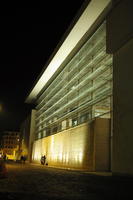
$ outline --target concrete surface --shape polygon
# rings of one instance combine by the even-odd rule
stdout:
[[[38,200],[42,199],[45,200],[84,200],[117,199],[121,199],[123,196],[127,199],[131,198],[132,193],[133,177],[112,177],[110,173],[90,173],[86,171],[78,171],[52,168],[45,166],[30,164],[24,164],[11,162],[6,164],[8,172],[8,177],[4,179],[0,179],[0,199],[6,199],[29,200],[27,199]]]

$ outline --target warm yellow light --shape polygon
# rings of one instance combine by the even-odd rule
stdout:
[[[78,156],[79,156],[79,162],[81,163],[83,159],[83,152],[80,152]]]
[[[45,154],[46,155],[49,166],[61,166],[69,168],[74,167],[80,168],[82,166],[84,159],[84,154],[86,146],[86,141],[88,141],[88,124],[84,125],[81,125],[80,128],[75,127],[73,130],[66,130],[51,136],[40,139],[36,141],[35,142],[33,146],[33,161],[37,162],[41,162],[40,161],[41,156]]]
[[[67,152],[66,157],[66,163],[68,163],[69,159],[69,154]]]
[[[66,156],[67,155],[63,154],[63,162],[66,162]]]
[[[62,152],[60,152],[59,155],[59,160],[62,161],[63,155],[62,157]]]

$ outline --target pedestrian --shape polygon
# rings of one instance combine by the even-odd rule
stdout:
[[[3,156],[3,160],[6,161],[6,157],[7,158],[5,153]]]
[[[22,164],[23,160],[23,155],[22,154],[20,159]]]
[[[22,155],[20,159],[22,164],[23,162],[25,165],[26,157]]]
[[[23,156],[23,162],[25,165],[26,157],[26,156]]]
[[[44,154],[41,158],[41,164],[44,165],[46,160],[46,156]]]

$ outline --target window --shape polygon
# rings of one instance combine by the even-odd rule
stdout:
[[[57,133],[58,127],[57,126],[53,127],[53,128],[52,132],[55,133]]]
[[[75,118],[73,119],[72,120],[72,126],[77,126],[78,124],[78,120],[79,119]]]
[[[86,122],[89,118],[89,113],[85,113],[84,115],[83,113],[80,117],[80,123],[82,123]]]
[[[38,139],[42,138],[41,137],[41,133],[39,131],[38,135]]]
[[[49,136],[51,132],[51,130],[52,129],[48,128],[46,130],[46,135]]]
[[[46,130],[44,130],[43,133],[43,137],[47,136],[46,135]]]
[[[37,107],[38,115],[36,116],[37,134],[42,131],[43,137],[59,132],[86,122],[96,117],[100,116],[109,117],[110,107],[108,101],[101,102],[112,94],[111,84],[112,76],[112,55],[106,54],[106,25],[104,22],[97,30],[91,38],[89,38],[79,50],[67,64],[62,67],[62,70],[57,71],[55,78],[51,79],[51,82],[47,88],[43,92],[39,98]],[[43,132],[43,128],[46,128],[45,132]]]
[[[66,128],[66,120],[62,121],[62,130],[65,130]]]

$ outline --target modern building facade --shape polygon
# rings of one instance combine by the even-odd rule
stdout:
[[[31,162],[32,153],[33,143],[35,139],[35,132],[34,134],[35,128],[35,115],[36,111],[35,110],[31,110],[31,112],[27,117],[21,124],[20,129],[20,151],[19,160],[21,156],[25,156],[26,160],[30,162]]]
[[[116,25],[119,25],[120,17],[115,22],[116,13],[119,11],[127,14],[124,22],[129,33],[132,33],[128,19],[129,15],[128,10],[132,3],[128,0],[126,11],[124,11],[125,1],[97,0],[92,0],[87,3],[77,20],[67,35],[65,35],[63,41],[48,62],[46,70],[42,73],[26,100],[27,103],[36,103],[35,132],[35,140],[33,145],[32,160],[35,162],[39,162],[42,155],[46,155],[49,165],[52,166],[69,168],[86,169],[90,171],[113,171],[113,173],[132,174],[133,170],[130,166],[133,162],[129,159],[133,154],[130,142],[131,136],[126,125],[127,119],[123,124],[126,129],[122,130],[119,126],[122,122],[119,115],[123,109],[121,106],[121,100],[117,95],[125,95],[121,92],[123,89],[123,85],[121,81],[125,78],[122,69],[118,69],[125,66],[121,61],[123,52],[125,52],[127,61],[130,59],[129,68],[133,62],[129,54],[126,51],[132,50],[132,42],[131,38],[123,35],[118,42],[114,36]],[[129,144],[125,154],[124,150],[123,142]],[[119,28],[117,28],[116,36],[118,38]],[[120,71],[121,79],[117,78]],[[128,140],[124,142],[126,135]],[[125,51],[120,50],[123,47]],[[116,51],[122,51],[121,54]],[[128,152],[128,158],[125,157]],[[127,164],[124,163],[126,158]],[[123,37],[125,42],[123,44]]]

